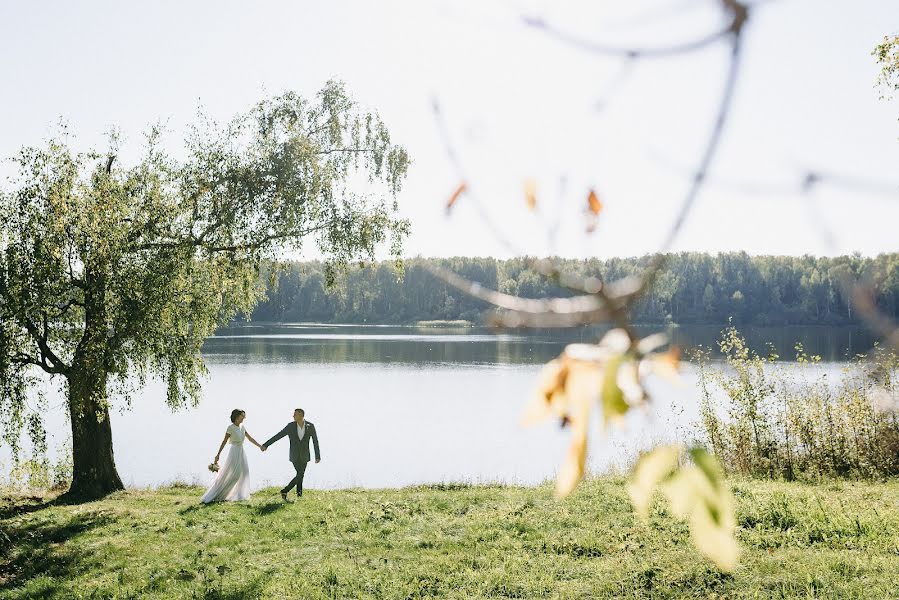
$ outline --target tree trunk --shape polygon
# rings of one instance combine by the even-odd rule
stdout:
[[[85,276],[87,287],[85,294],[85,328],[84,333],[75,351],[68,379],[69,406],[72,429],[73,457],[73,479],[68,495],[77,499],[95,499],[124,488],[115,466],[113,452],[111,428],[107,400],[107,378],[108,330],[105,301],[105,276],[86,269]]]
[[[72,430],[73,476],[71,487],[67,495],[79,499],[95,499],[125,488],[115,467],[109,413],[106,402],[106,373],[102,371],[98,373],[91,373],[88,368],[73,373],[68,382],[69,407]]]

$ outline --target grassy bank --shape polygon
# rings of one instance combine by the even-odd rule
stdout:
[[[738,506],[738,538],[744,550],[740,568],[733,574],[722,574],[696,554],[689,541],[687,527],[663,512],[658,502],[647,526],[635,521],[621,479],[604,478],[588,482],[566,501],[553,501],[550,488],[438,486],[388,490],[309,491],[300,502],[284,505],[274,489],[257,492],[248,503],[199,506],[200,488],[175,487],[151,491],[125,491],[98,502],[72,506],[48,504],[33,498],[0,500],[0,598],[82,597],[87,598],[334,598],[748,597],[896,597],[899,568],[899,483],[831,482],[817,485],[740,480],[732,483]]]

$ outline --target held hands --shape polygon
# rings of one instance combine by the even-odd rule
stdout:
[[[267,450],[267,446],[263,444],[264,445],[260,445],[259,447],[262,452],[265,452]]]

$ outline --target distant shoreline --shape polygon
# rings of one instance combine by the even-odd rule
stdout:
[[[475,325],[471,321],[460,319],[455,320],[422,320],[416,321],[414,325],[417,327],[471,327]]]
[[[218,330],[234,327],[259,327],[273,325],[323,327],[345,327],[410,328],[421,327],[425,328],[460,327],[491,327],[487,323],[461,319],[455,320],[421,320],[404,322],[300,321],[256,320],[245,321],[237,319]],[[813,324],[783,324],[777,325],[741,323],[674,323],[634,322],[631,326],[648,329],[717,328],[722,330],[732,325],[736,326],[739,330],[790,330],[794,329],[849,330],[867,331],[863,324],[829,324],[825,323]],[[587,324],[580,327],[587,328],[608,329],[614,326],[608,323]]]

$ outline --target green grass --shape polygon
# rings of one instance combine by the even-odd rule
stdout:
[[[24,498],[0,500],[0,598],[506,598],[712,597],[891,598],[899,596],[899,483],[832,482],[815,485],[752,481],[734,481],[743,558],[735,574],[722,574],[693,550],[686,526],[666,513],[658,501],[646,526],[634,519],[621,478],[602,478],[587,482],[565,501],[554,501],[549,488],[451,485],[387,490],[309,491],[300,502],[284,505],[274,489],[257,492],[249,502],[199,506],[200,489],[178,486],[154,491],[127,490],[94,503],[61,506]]]

